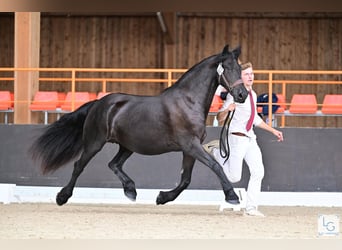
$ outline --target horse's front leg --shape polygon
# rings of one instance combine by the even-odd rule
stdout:
[[[122,170],[123,165],[126,160],[131,156],[133,152],[130,151],[120,145],[119,151],[118,152],[109,164],[109,168],[113,170],[113,171],[118,177],[122,184],[124,190],[124,194],[131,200],[135,202],[137,194],[134,181]]]
[[[165,192],[161,191],[158,196],[156,202],[158,205],[167,203],[167,202],[175,200],[182,191],[187,188],[191,181],[191,178],[193,167],[196,159],[191,156],[184,153],[183,154],[183,159],[181,176],[181,180],[178,186],[174,189],[170,191]]]
[[[233,204],[239,204],[239,198],[236,194],[231,183],[229,181],[223,170],[223,169],[217,161],[208,153],[204,150],[202,145],[198,142],[199,143],[194,143],[191,152],[195,158],[210,168],[218,177],[222,186],[225,196],[225,200],[230,203]]]

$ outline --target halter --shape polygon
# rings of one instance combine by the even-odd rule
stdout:
[[[219,84],[221,82],[221,78],[222,78],[225,84],[228,89],[227,89],[230,93],[234,87],[239,84],[243,83],[242,79],[239,79],[232,84],[230,84],[228,80],[226,78],[223,73],[225,69],[223,68],[222,63],[223,62],[219,63],[218,68],[217,66],[218,80]]]

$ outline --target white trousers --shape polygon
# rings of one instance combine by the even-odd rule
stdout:
[[[250,176],[247,189],[247,197],[246,210],[258,208],[258,201],[261,190],[261,183],[264,176],[264,168],[261,151],[257,143],[255,138],[251,138],[243,136],[240,136],[229,134],[228,139],[230,151],[230,155],[228,160],[224,164],[224,160],[220,154],[219,149],[214,148],[213,153],[214,158],[218,161],[223,168],[225,174],[230,182],[235,183],[241,180],[242,175],[243,159],[247,163],[250,172]]]

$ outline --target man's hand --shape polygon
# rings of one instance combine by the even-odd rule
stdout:
[[[282,132],[275,129],[274,128],[272,133],[278,138],[278,141],[283,141],[283,133]]]
[[[222,111],[218,112],[217,116],[217,120],[218,120],[220,126],[222,126],[227,116],[229,111],[231,111],[235,110],[236,106],[236,105],[237,104],[233,103],[229,105],[228,108]]]

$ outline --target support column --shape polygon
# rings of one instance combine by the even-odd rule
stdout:
[[[38,68],[39,66],[40,33],[40,12],[15,12],[15,23],[14,66],[16,68]],[[39,78],[39,72],[25,71],[15,71],[14,92],[15,109],[14,118],[14,123],[19,124],[25,124],[38,121],[38,117],[37,114],[31,116],[31,113],[29,109],[30,102],[34,94],[38,90],[39,84],[38,80]]]

